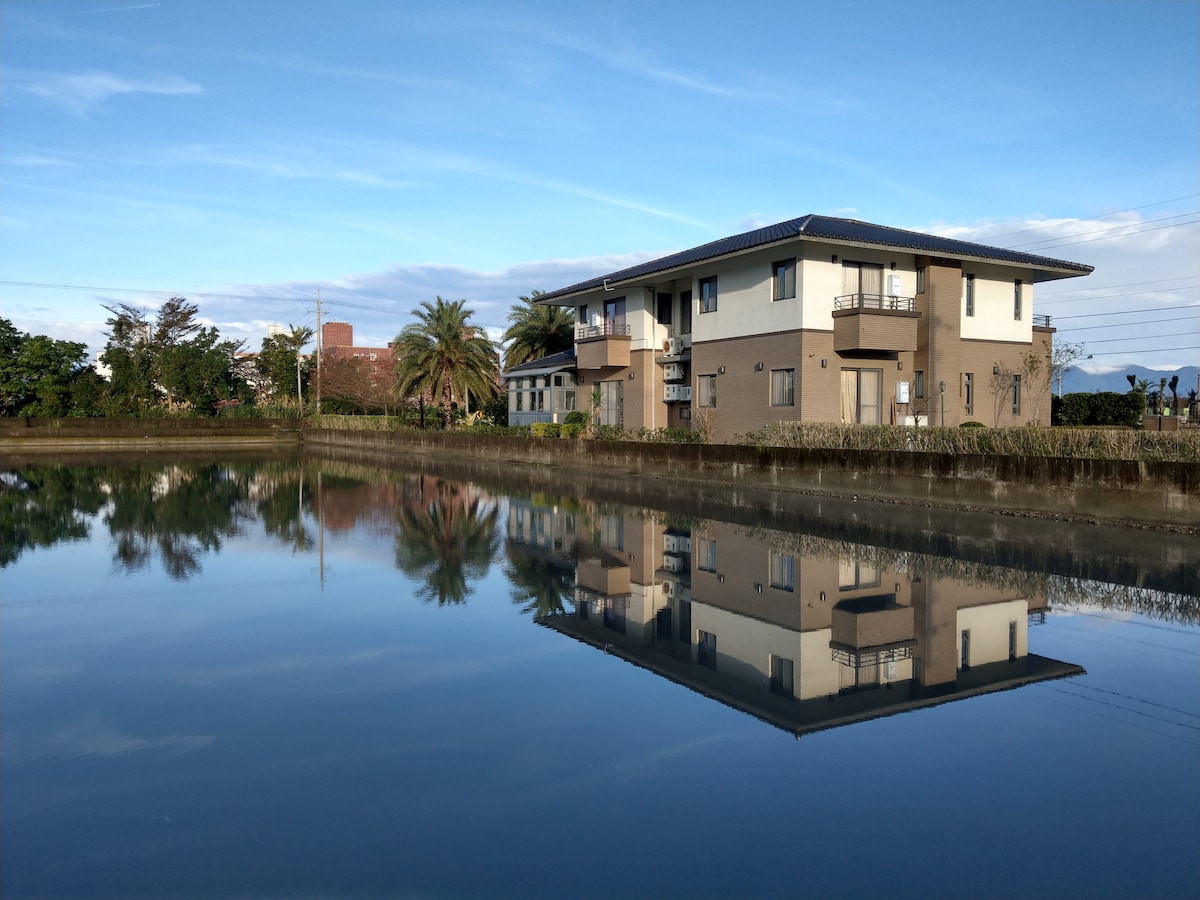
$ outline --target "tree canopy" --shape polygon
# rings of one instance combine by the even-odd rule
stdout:
[[[564,307],[549,305],[537,305],[536,300],[545,293],[535,289],[530,295],[519,297],[519,304],[514,306],[508,315],[509,326],[504,333],[502,340],[507,344],[504,363],[507,369],[570,349],[574,342],[574,322],[572,312]]]
[[[424,301],[413,313],[417,320],[404,328],[397,337],[395,343],[397,390],[402,398],[427,392],[441,401],[445,428],[451,427],[453,402],[456,397],[466,401],[471,394],[484,401],[498,392],[496,351],[491,341],[469,321],[472,315],[464,300],[449,302],[438,296],[433,304]]]
[[[92,415],[97,378],[86,361],[88,351],[84,343],[56,340],[44,335],[33,335],[18,331],[9,320],[0,318],[0,416],[43,416],[58,417]]]

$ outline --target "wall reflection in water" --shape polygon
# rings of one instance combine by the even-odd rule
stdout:
[[[1046,591],[994,572],[991,579],[956,577],[932,571],[926,560],[869,546],[710,522],[690,522],[618,509],[569,509],[513,500],[509,506],[508,559],[537,560],[547,579],[546,601],[534,603],[540,623],[796,734],[817,730],[1040,681],[1083,673],[1082,667],[1029,652],[1030,628],[1044,621],[1050,604]],[[575,589],[567,604],[562,603],[563,572],[575,572]]]

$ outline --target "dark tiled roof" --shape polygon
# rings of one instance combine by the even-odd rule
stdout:
[[[527,370],[535,370],[559,367],[573,366],[576,358],[575,348],[570,349],[538,359],[528,361],[505,371],[505,376]]]
[[[607,282],[619,284],[655,274],[782,241],[804,237],[905,249],[938,256],[982,258],[1081,275],[1090,273],[1094,267],[1082,264],[916,232],[882,226],[856,220],[814,215],[808,215],[715,241],[541,295],[538,299],[543,302],[602,287]]]

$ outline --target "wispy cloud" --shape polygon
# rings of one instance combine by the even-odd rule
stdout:
[[[203,93],[202,87],[181,77],[169,75],[140,79],[130,78],[103,71],[94,70],[80,73],[37,73],[17,72],[10,75],[10,84],[74,115],[82,117],[93,112],[113,97],[132,94],[191,95]]]
[[[190,164],[203,164],[243,169],[266,175],[287,179],[331,181],[373,188],[402,189],[420,185],[417,181],[393,179],[360,169],[331,166],[324,164],[307,164],[274,155],[269,158],[238,155],[210,147],[192,145],[176,148],[171,155],[178,162]]]

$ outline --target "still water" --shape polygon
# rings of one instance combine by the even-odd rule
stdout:
[[[1140,566],[1133,552],[1107,573],[1085,551],[1122,536],[1066,527],[1052,565],[1020,567],[1012,560],[1046,558],[1048,541],[984,543],[962,557],[929,549],[969,542],[909,530],[877,512],[872,544],[848,513],[839,531],[813,510],[806,527],[778,527],[777,518],[623,506],[566,483],[535,490],[423,471],[300,459],[5,466],[0,481],[3,897],[19,898],[613,896],[1195,897],[1200,880],[1200,640],[1194,538],[1137,537],[1158,547]]]

